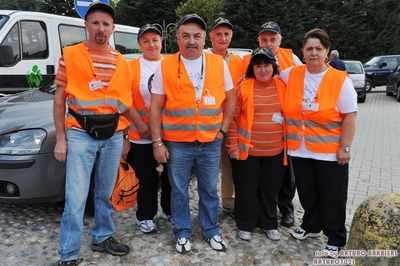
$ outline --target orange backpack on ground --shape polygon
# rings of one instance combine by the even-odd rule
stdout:
[[[111,198],[111,202],[113,206],[116,211],[120,211],[125,210],[136,205],[137,203],[137,194],[139,186],[139,181],[133,169],[125,159],[121,157],[116,181],[113,192]]]

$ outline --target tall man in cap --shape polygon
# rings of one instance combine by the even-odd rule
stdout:
[[[280,26],[275,22],[267,22],[262,24],[259,30],[258,37],[259,46],[265,46],[271,49],[273,53],[281,71],[292,66],[299,65],[303,65],[299,58],[295,55],[291,49],[280,47],[282,39]],[[294,226],[294,208],[292,200],[294,199],[296,189],[295,180],[292,170],[290,157],[289,156],[281,188],[278,195],[278,207],[282,215],[281,224],[286,227]],[[250,61],[251,55],[246,55],[244,58],[244,74]]]
[[[209,35],[208,35],[212,43],[212,48],[208,48],[208,52],[221,55],[228,66],[234,86],[241,79],[242,75],[243,62],[240,57],[231,53],[228,49],[232,39],[233,33],[233,26],[229,20],[221,17],[220,17],[213,21]],[[234,189],[231,166],[225,145],[226,139],[224,139],[221,151],[221,195],[223,211],[234,217]]]
[[[177,38],[179,52],[163,60],[155,73],[152,89],[149,123],[155,160],[161,163],[168,163],[168,169],[171,186],[171,210],[175,225],[173,231],[177,240],[176,250],[181,253],[188,252],[191,248],[190,238],[192,234],[192,225],[189,204],[189,194],[188,189],[191,178],[191,171],[193,164],[197,179],[199,198],[199,218],[202,228],[202,236],[211,246],[216,251],[226,251],[227,245],[219,234],[218,215],[219,199],[217,189],[221,150],[221,145],[233,118],[236,104],[232,81],[228,68],[221,56],[203,52],[206,34],[206,24],[202,18],[195,14],[184,15],[178,25]],[[226,104],[222,110],[222,101]]]
[[[123,132],[129,125],[129,109],[132,103],[131,89],[132,79],[132,71],[124,57],[108,44],[115,27],[114,23],[116,16],[115,10],[107,4],[96,2],[89,6],[84,23],[89,36],[88,40],[77,45],[64,48],[55,82],[57,86],[54,101],[54,119],[57,142],[54,151],[55,159],[66,163],[65,206],[61,221],[60,240],[60,248],[59,253],[61,257],[60,265],[78,265],[81,261],[78,257],[80,251],[83,228],[84,209],[89,189],[92,169],[95,165],[95,191],[94,202],[95,206],[94,225],[91,229],[92,241],[91,247],[93,251],[105,251],[113,255],[123,256],[131,250],[128,246],[120,243],[112,237],[115,230],[112,216],[113,210],[110,199],[117,175],[118,166],[123,150]],[[95,116],[104,122],[95,122],[100,128],[88,128],[84,120],[90,122]],[[69,107],[66,111],[66,102]]]

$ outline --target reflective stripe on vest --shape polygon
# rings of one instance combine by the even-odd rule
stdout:
[[[94,114],[122,113],[128,110],[132,103],[131,87],[132,81],[132,72],[127,62],[123,56],[118,53],[116,66],[117,66],[107,89],[101,88],[93,90],[89,89],[89,83],[94,80],[95,72],[91,57],[84,44],[83,43],[76,45],[63,48],[63,54],[68,80],[67,86],[65,90],[67,94],[67,102],[70,108],[76,112],[83,115]],[[81,128],[81,127],[74,117],[68,114],[66,120],[66,128],[74,127]],[[124,116],[120,116],[117,132],[129,126],[129,122]],[[80,59],[76,60],[76,54],[80,54]]]
[[[215,100],[215,105],[205,105],[203,100],[197,105],[195,101],[195,93],[193,85],[185,68],[184,63],[180,59],[180,66],[178,65],[179,61],[179,52],[167,58],[161,62],[161,66],[166,99],[164,107],[162,111],[162,127],[163,139],[170,141],[190,141],[210,142],[214,140],[218,132],[221,127],[223,116],[221,104],[225,98],[224,69],[224,63],[221,56],[207,53],[204,54],[205,60],[203,96],[213,96]],[[177,89],[177,80],[179,77],[179,87],[183,89]],[[178,78],[178,67],[181,73]]]
[[[347,76],[345,72],[329,68],[322,79],[318,89],[315,102],[318,106],[318,111],[306,110],[303,115],[302,108],[304,81],[306,66],[296,66],[291,69],[289,76],[284,104],[284,109],[287,134],[287,139],[288,149],[293,150],[298,149],[303,137],[306,146],[310,151],[320,153],[336,153],[339,148],[342,128],[342,117],[336,107],[344,81]]]

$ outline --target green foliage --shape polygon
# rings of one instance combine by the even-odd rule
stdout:
[[[13,10],[33,11],[40,11],[41,9],[42,1],[40,0],[32,0],[28,1],[24,0],[11,0],[13,1],[7,0],[0,0],[0,9]]]
[[[80,17],[78,13],[76,11],[74,5],[74,1],[70,0],[43,0],[40,2],[43,2],[41,10],[43,12],[52,14],[63,15],[73,17]]]

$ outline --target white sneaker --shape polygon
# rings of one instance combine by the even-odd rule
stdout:
[[[152,233],[157,231],[156,225],[153,220],[145,220],[141,221],[137,220],[137,224],[139,225],[140,229],[143,233]]]
[[[280,240],[280,236],[281,236],[278,230],[274,229],[272,230],[263,230],[271,240],[277,241]]]
[[[302,240],[303,240],[309,237],[319,237],[323,234],[320,232],[316,233],[308,232],[303,229],[299,226],[299,227],[295,229],[295,230],[291,232],[291,235],[297,239]]]
[[[333,258],[338,258],[340,253],[341,248],[337,246],[329,245],[327,245],[324,250],[328,257]]]
[[[239,238],[246,241],[250,241],[251,239],[251,233],[249,231],[245,231],[239,230],[238,233]]]
[[[178,238],[177,241],[176,246],[176,250],[180,253],[185,253],[191,250],[191,244],[189,238]]]
[[[219,251],[226,251],[227,247],[226,243],[224,241],[221,237],[220,235],[216,235],[212,237],[207,239],[206,240],[214,250]]]
[[[159,215],[161,216],[159,217],[165,220],[169,220],[173,225],[174,223],[174,221],[171,215],[167,215],[164,211],[161,211]]]

